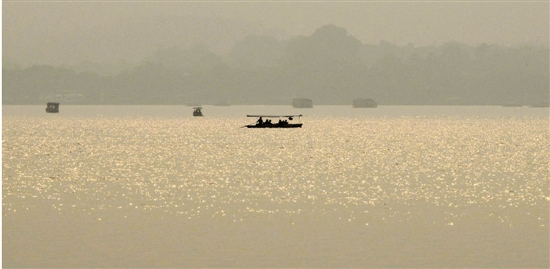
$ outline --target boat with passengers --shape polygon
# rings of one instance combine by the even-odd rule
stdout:
[[[47,103],[46,112],[49,113],[59,113],[59,106],[60,104],[56,102],[49,102]]]
[[[253,128],[302,128],[302,122],[296,123],[289,123],[297,117],[299,121],[302,115],[299,115],[247,115],[247,117],[254,117],[258,118],[255,124],[246,125],[242,127]],[[278,121],[272,121],[273,118],[278,118]]]
[[[197,117],[197,116],[201,117],[203,116],[202,111],[202,107],[194,107],[193,116]]]

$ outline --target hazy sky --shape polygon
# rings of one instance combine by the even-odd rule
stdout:
[[[525,1],[455,1],[412,1],[400,2],[376,1],[275,2],[244,1],[236,2],[192,2],[90,1],[25,2],[17,1],[2,1],[3,59],[24,64],[38,63],[55,64],[68,64],[84,60],[101,61],[127,59],[137,61],[161,47],[187,44],[194,39],[222,50],[233,46],[235,39],[248,34],[276,34],[280,39],[298,35],[310,35],[318,28],[326,24],[332,24],[342,27],[365,44],[375,44],[383,40],[402,45],[413,42],[416,46],[438,44],[453,41],[474,45],[482,43],[506,45],[535,44],[547,44],[549,40],[549,22],[550,5],[548,1],[529,2]]]

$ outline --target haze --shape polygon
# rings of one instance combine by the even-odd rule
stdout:
[[[138,62],[151,55],[160,48],[187,47],[197,44],[207,45],[214,53],[227,54],[237,42],[249,35],[270,35],[281,41],[299,35],[308,36],[324,25],[332,24],[345,29],[364,44],[378,44],[381,40],[400,45],[413,44],[420,46],[441,44],[452,41],[470,45],[493,44],[506,46],[531,45],[547,45],[549,38],[549,1],[531,2],[361,2],[211,2],[204,3],[188,2],[29,2],[2,1],[3,63],[13,63],[21,65],[45,64],[50,65],[70,65],[83,61],[100,62],[110,62],[122,60]]]

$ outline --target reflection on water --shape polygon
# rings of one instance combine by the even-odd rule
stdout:
[[[323,108],[303,118],[304,129],[253,130],[239,127],[250,122],[243,115],[257,113],[262,107],[237,107],[225,116],[216,116],[221,111],[204,110],[205,118],[177,115],[185,108],[172,108],[154,115],[129,117],[114,106],[110,115],[63,116],[63,106],[58,117],[12,113],[17,106],[3,115],[3,258],[5,266],[109,266],[143,267],[182,266],[275,266],[279,267],[416,266],[531,266],[548,267],[548,165],[549,147],[548,116],[508,112],[519,116],[495,116],[495,107],[481,117],[447,111],[438,114],[420,113],[416,115],[376,115],[380,110],[348,110],[330,117],[329,112],[338,108]],[[267,112],[278,113],[281,107],[270,107]]]

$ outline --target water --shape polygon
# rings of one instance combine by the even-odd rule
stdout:
[[[549,267],[549,117],[547,108],[451,107],[381,107],[374,109],[357,109],[341,106],[318,106],[312,109],[295,109],[288,106],[257,106],[203,107],[204,118],[191,117],[191,107],[175,106],[60,106],[60,114],[45,114],[43,106],[3,106],[2,126],[3,152],[3,267],[543,267]],[[255,122],[245,114],[303,114],[301,129],[248,129],[239,127]]]

